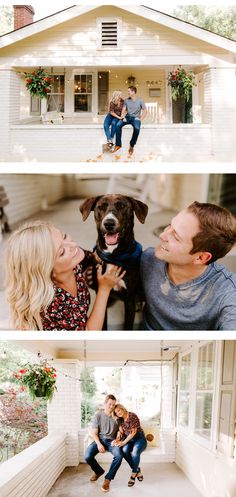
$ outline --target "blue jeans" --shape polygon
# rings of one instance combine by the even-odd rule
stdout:
[[[135,434],[137,435],[126,444],[122,447],[123,455],[125,459],[134,473],[138,472],[139,468],[140,458],[141,453],[145,450],[147,446],[147,442],[145,436],[143,432],[137,434]]]
[[[116,127],[116,146],[117,146],[121,147],[122,145],[121,137],[122,133],[122,128],[127,125],[130,124],[133,128],[133,133],[130,141],[130,145],[132,148],[136,144],[140,131],[141,126],[141,122],[140,119],[133,117],[128,114],[125,116],[126,122],[122,121],[124,120],[119,120]]]
[[[106,135],[107,141],[109,141],[113,139],[115,135],[116,130],[116,126],[119,121],[119,119],[113,116],[109,113],[108,113],[104,121],[104,130]]]
[[[100,437],[101,442],[107,451],[108,451],[113,455],[113,459],[110,467],[108,472],[105,476],[105,479],[111,480],[115,478],[116,473],[120,466],[122,461],[123,455],[121,448],[111,446],[112,440],[108,439],[104,437]],[[94,472],[98,475],[102,475],[104,472],[103,468],[99,464],[95,458],[95,457],[99,452],[96,442],[92,442],[88,447],[85,452],[85,460],[89,465]]]

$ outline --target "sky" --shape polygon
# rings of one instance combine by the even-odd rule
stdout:
[[[120,0],[117,2],[111,1],[113,0],[103,2],[98,0],[93,1],[89,0],[85,1],[84,0],[79,3],[81,5],[93,5],[118,4],[119,6],[126,5],[136,5],[143,4],[164,12],[172,12],[177,5],[190,4],[190,0],[184,1],[184,0],[177,2],[159,2],[155,0],[146,0],[142,2],[135,0]],[[35,11],[34,21],[42,18],[64,9],[74,5],[73,0],[71,1],[62,0],[52,1],[39,0],[30,2],[30,5],[32,5]],[[215,1],[211,2],[202,2],[205,6],[216,5],[220,5],[224,6],[229,5],[235,5],[236,3],[231,0],[231,2],[224,2],[219,2]],[[1,5],[12,5],[23,4],[19,1],[3,1]]]
[[[143,2],[136,0],[119,0],[117,3],[112,0],[104,1],[95,0],[90,2],[80,2],[80,5],[84,4],[87,5],[95,5],[116,4],[120,6],[125,5],[139,5],[141,4],[152,7],[163,12],[172,12],[176,7],[178,5],[191,4],[190,0],[184,1],[184,0],[177,2],[159,2],[155,0],[146,0]],[[62,0],[52,1],[39,0],[30,2],[35,11],[34,21],[36,21],[52,14],[61,10],[65,9],[74,5],[73,1]],[[218,3],[216,1],[210,2],[202,2],[205,6],[209,5],[222,5],[233,4],[232,0],[230,3],[222,1]],[[5,1],[3,0],[2,5],[12,5],[23,4],[19,1]]]

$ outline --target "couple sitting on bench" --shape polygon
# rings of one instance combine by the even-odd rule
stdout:
[[[104,129],[107,139],[108,146],[112,152],[117,152],[122,146],[121,136],[122,134],[122,128],[126,125],[130,124],[133,128],[133,133],[130,141],[129,156],[133,155],[134,147],[138,138],[141,127],[141,121],[147,116],[147,110],[144,101],[136,97],[137,90],[135,86],[130,86],[128,89],[128,98],[124,99],[123,100],[121,91],[114,91],[112,97],[109,107],[109,112],[106,117],[104,123]],[[114,145],[113,140],[116,134],[116,141]]]

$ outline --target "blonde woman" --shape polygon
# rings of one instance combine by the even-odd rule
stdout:
[[[143,476],[141,470],[139,466],[141,453],[146,449],[147,445],[147,441],[143,431],[141,427],[139,417],[134,413],[128,411],[122,404],[117,404],[115,407],[114,413],[117,417],[122,419],[121,424],[119,430],[119,435],[113,443],[113,445],[117,446],[122,448],[123,455],[127,462],[131,468],[132,472],[130,478],[128,482],[128,486],[131,487],[135,484],[135,479],[136,477],[139,481],[143,481]]]
[[[104,121],[104,130],[106,135],[107,141],[109,147],[112,148],[113,144],[113,139],[115,135],[117,122],[121,119],[121,115],[124,104],[124,100],[121,95],[122,95],[122,91],[114,91],[109,105],[109,111]]]
[[[92,254],[82,249],[74,242],[70,236],[62,232],[51,224],[39,221],[34,221],[25,224],[18,228],[9,238],[6,249],[6,283],[7,297],[10,307],[12,322],[15,329],[57,330],[101,330],[103,325],[107,302],[111,288],[117,284],[124,275],[120,268],[112,266],[102,275],[100,267],[97,271],[98,285],[98,291],[94,305],[89,318],[87,315],[90,303],[90,296],[82,273],[91,261]]]

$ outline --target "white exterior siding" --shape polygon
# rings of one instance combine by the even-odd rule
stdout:
[[[62,175],[32,175],[24,174],[14,175],[2,174],[1,176],[0,183],[5,189],[7,196],[9,200],[9,204],[5,207],[5,211],[8,217],[11,226],[20,221],[34,215],[41,210],[41,203],[46,198],[49,204],[53,204],[64,197],[64,179]]]
[[[213,103],[212,108],[213,140],[213,146],[215,155],[219,157],[220,160],[227,161],[230,156],[234,155],[234,159],[236,158],[235,151],[236,121],[236,113],[235,109],[236,103],[236,79],[235,68],[211,68],[212,100]]]
[[[227,61],[229,57],[227,51],[210,44],[156,23],[115,7],[103,6],[95,10],[54,27],[48,29],[27,39],[27,53],[31,56],[25,55],[26,40],[22,40],[10,47],[2,48],[1,57],[7,57],[7,61],[12,61],[14,66],[21,65],[44,65],[53,58],[59,60],[66,56],[65,65],[81,65],[107,64],[114,65],[119,61],[120,65],[138,64],[150,65],[150,57],[153,63],[163,61],[163,64],[169,63],[163,58],[169,58],[170,63],[189,63],[189,57],[199,64],[209,62],[203,55],[223,58]],[[114,49],[98,49],[98,41],[99,31],[97,27],[97,17],[119,17],[122,21],[121,41],[120,50]]]

